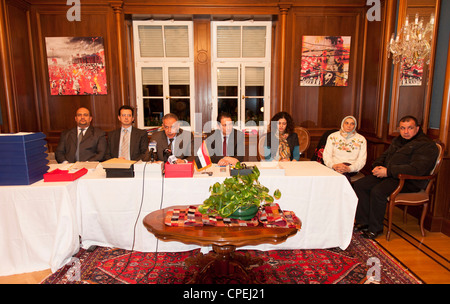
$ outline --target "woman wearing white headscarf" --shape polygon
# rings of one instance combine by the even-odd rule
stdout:
[[[329,135],[324,149],[323,156],[324,164],[328,167],[348,177],[353,175],[360,171],[364,166],[366,162],[367,152],[367,146],[366,139],[361,135],[356,132],[357,122],[353,116],[347,116],[342,121],[340,130]]]

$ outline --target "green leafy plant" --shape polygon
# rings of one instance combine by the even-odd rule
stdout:
[[[242,209],[249,208],[254,205],[258,207],[262,204],[268,204],[273,203],[274,199],[278,200],[281,196],[281,193],[278,189],[274,191],[273,196],[269,194],[269,189],[259,183],[258,179],[261,173],[255,165],[250,174],[246,175],[241,175],[239,174],[226,179],[221,183],[218,182],[212,185],[209,190],[211,194],[198,209],[200,213],[205,214],[219,215],[223,218],[228,217],[240,208]],[[235,167],[235,169],[243,169],[242,165],[238,162]]]

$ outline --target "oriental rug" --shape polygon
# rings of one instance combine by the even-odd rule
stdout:
[[[263,265],[255,265],[250,269],[259,281],[266,284],[362,284],[366,283],[387,284],[419,284],[423,283],[373,241],[365,239],[355,233],[348,248],[344,251],[338,248],[309,250],[273,250],[269,251],[247,250],[238,250],[237,254],[247,254],[264,260]],[[152,252],[146,253],[114,248],[98,247],[92,251],[81,249],[68,264],[46,278],[41,284],[185,284],[192,276],[194,269],[186,267],[184,262],[189,258],[199,253],[199,249],[185,252]]]

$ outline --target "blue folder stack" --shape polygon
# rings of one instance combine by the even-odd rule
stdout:
[[[13,134],[0,134],[0,185],[28,185],[43,179],[43,175],[49,170],[47,158],[45,134],[41,133],[17,133]]]

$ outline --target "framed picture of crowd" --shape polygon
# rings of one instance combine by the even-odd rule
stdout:
[[[300,86],[348,86],[348,80],[351,36],[302,36],[302,43],[301,64],[300,79]]]
[[[400,86],[420,86],[422,85],[422,81],[424,69],[424,61],[419,59],[417,63],[409,64],[403,62],[401,66],[400,79]]]
[[[105,65],[105,56],[103,38],[101,37],[45,37],[50,89],[51,95],[107,95],[107,81]]]

